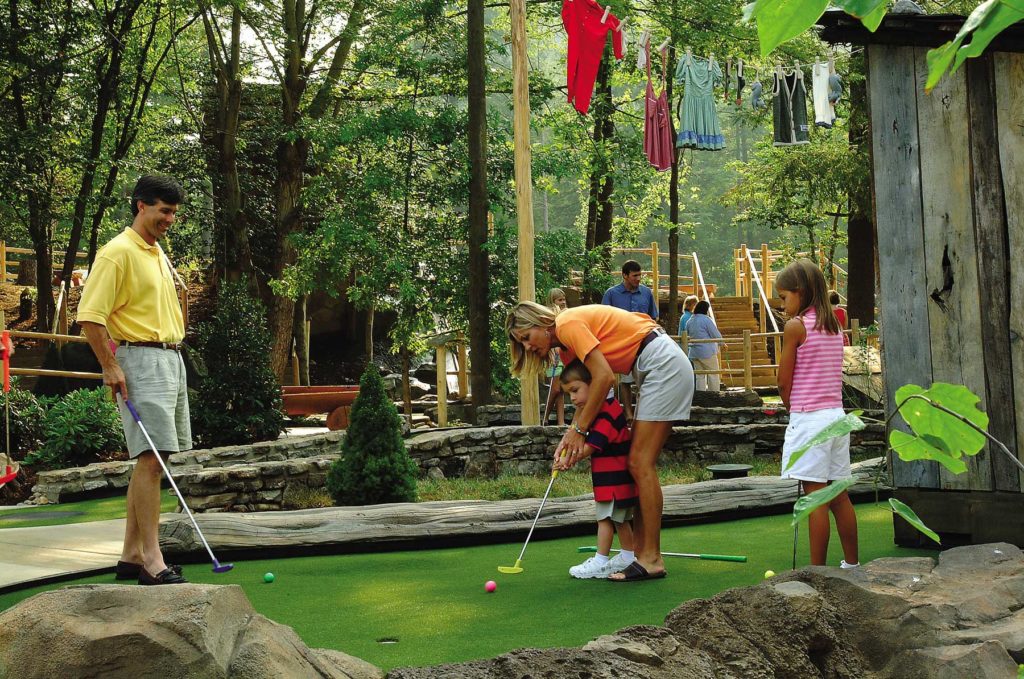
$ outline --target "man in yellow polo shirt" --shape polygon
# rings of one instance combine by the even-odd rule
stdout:
[[[184,364],[179,352],[184,335],[184,324],[170,265],[157,241],[165,236],[185,195],[181,186],[172,178],[148,175],[139,179],[132,193],[133,223],[99,251],[84,288],[77,318],[103,370],[103,380],[118,401],[129,455],[137,461],[128,489],[125,538],[116,576],[118,580],[138,579],[139,584],[152,585],[185,583],[179,567],[166,565],[158,543],[161,467],[156,454],[167,455],[192,448]],[[130,397],[158,450],[153,452],[123,402]]]

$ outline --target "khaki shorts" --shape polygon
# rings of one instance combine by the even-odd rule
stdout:
[[[595,502],[596,516],[596,520],[599,521],[606,519],[611,519],[614,524],[621,524],[632,519],[635,507],[631,506],[624,507],[616,505],[615,500],[603,502],[599,501]]]
[[[116,358],[125,376],[129,398],[138,412],[143,425],[159,451],[173,453],[191,449],[192,441],[184,362],[177,351],[153,347],[119,346],[116,352]],[[121,401],[120,412],[130,458],[135,458],[143,452],[151,449],[140,428],[125,405]]]

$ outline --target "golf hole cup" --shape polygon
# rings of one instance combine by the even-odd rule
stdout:
[[[485,583],[485,591],[488,593],[492,593],[496,591],[497,585],[495,581],[491,580]]]

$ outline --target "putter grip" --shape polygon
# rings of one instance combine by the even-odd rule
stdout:
[[[705,554],[701,554],[698,556],[702,559],[737,562],[746,562],[748,557],[744,556],[728,555]]]
[[[125,404],[131,414],[133,418],[137,423],[141,424],[141,420],[139,414],[130,400],[125,399]]]

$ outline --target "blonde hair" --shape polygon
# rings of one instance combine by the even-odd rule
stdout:
[[[699,300],[696,295],[687,295],[684,300],[683,306],[684,310],[692,310],[695,306]]]
[[[547,357],[541,358],[531,352],[527,352],[521,342],[512,333],[528,331],[533,328],[541,328],[550,329],[555,326],[555,312],[550,308],[531,301],[521,301],[513,307],[506,318],[505,327],[506,334],[509,341],[512,374],[517,377],[535,375],[540,374],[548,365]]]
[[[550,289],[547,298],[547,305],[557,312],[561,310],[555,304],[555,299],[560,297],[564,300],[567,300],[565,292],[561,289],[556,287]]]
[[[814,330],[823,331],[829,334],[836,334],[840,332],[839,325],[828,296],[825,278],[818,266],[806,258],[791,263],[777,275],[775,282],[776,289],[798,293],[801,301],[801,314],[809,308],[814,307],[816,314]]]

